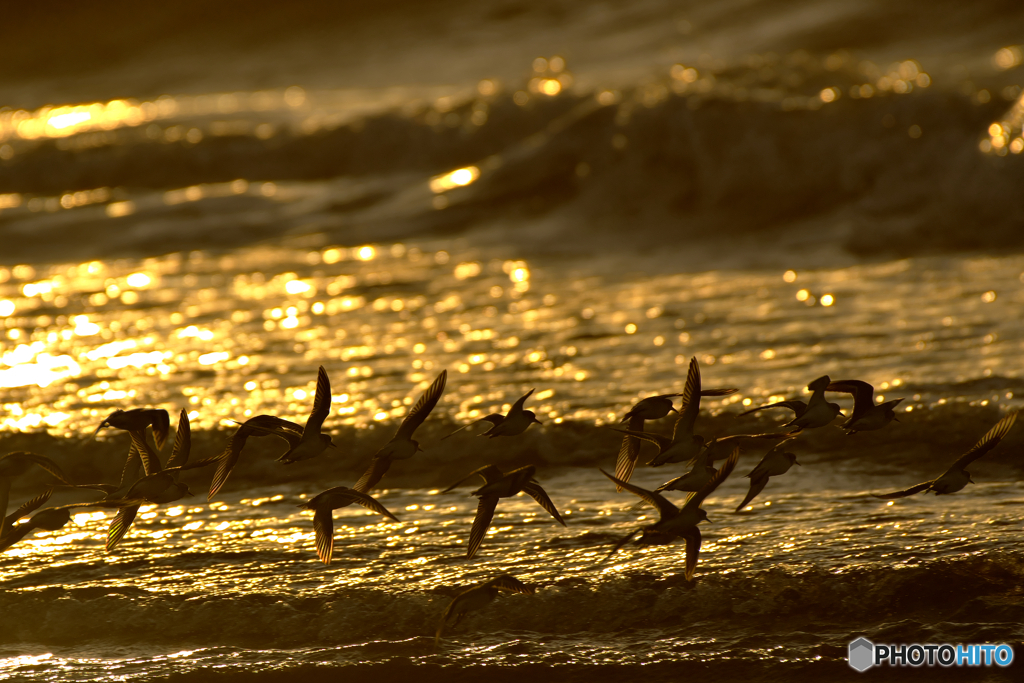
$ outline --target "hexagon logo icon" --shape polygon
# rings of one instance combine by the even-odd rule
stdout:
[[[874,653],[874,647],[873,643],[865,638],[861,637],[849,643],[848,650],[848,661],[850,666],[859,672],[863,672],[873,665]]]

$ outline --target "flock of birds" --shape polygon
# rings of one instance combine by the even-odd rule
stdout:
[[[700,522],[709,519],[702,503],[732,474],[743,447],[763,441],[776,442],[749,474],[750,489],[736,511],[748,505],[766,486],[770,478],[784,474],[796,463],[796,456],[783,447],[805,430],[826,427],[841,414],[840,405],[826,401],[826,391],[853,394],[854,408],[842,427],[848,434],[880,429],[897,419],[894,410],[902,398],[876,404],[872,385],[859,380],[831,381],[827,375],[810,382],[808,401],[793,399],[753,408],[742,414],[780,408],[794,411],[783,432],[733,435],[706,439],[695,432],[701,396],[728,396],[738,389],[702,389],[699,362],[692,358],[683,392],[643,398],[625,414],[622,442],[613,475],[601,471],[619,491],[626,490],[641,499],[636,507],[650,506],[658,510],[659,521],[640,527],[616,543],[608,558],[636,537],[636,545],[665,545],[685,539],[685,579],[693,580],[701,544]],[[170,432],[169,414],[162,409],[117,410],[102,421],[95,433],[107,426],[129,432],[131,443],[119,484],[74,484],[51,458],[28,452],[14,452],[0,457],[0,553],[8,549],[36,530],[57,531],[67,524],[76,508],[102,508],[118,510],[107,531],[106,550],[113,550],[130,529],[141,506],[171,503],[193,494],[178,477],[185,470],[216,467],[207,498],[211,501],[224,487],[250,437],[275,436],[289,446],[277,460],[287,463],[314,458],[335,445],[322,428],[331,406],[331,385],[326,369],[320,366],[311,413],[304,426],[275,416],[259,415],[240,423],[221,454],[189,462],[191,440],[188,413],[182,409],[171,453],[165,464],[159,458]],[[397,522],[397,518],[370,494],[396,461],[409,459],[423,449],[413,436],[439,402],[445,388],[448,372],[442,371],[408,412],[394,436],[374,456],[355,486],[329,488],[299,506],[312,511],[317,555],[323,563],[330,564],[334,549],[333,510],[356,504]],[[532,497],[562,526],[566,523],[536,478],[532,464],[507,472],[487,463],[445,489],[450,491],[476,475],[484,484],[471,493],[480,500],[467,545],[467,558],[473,558],[482,544],[500,499],[524,493]],[[974,482],[965,467],[994,448],[1013,426],[1017,412],[1006,415],[939,477],[896,492],[872,495],[889,500],[928,491],[949,495]],[[485,606],[501,592],[532,594],[534,589],[506,573],[459,593],[443,614],[437,639],[449,623],[455,627],[465,614]],[[459,428],[445,439],[474,424],[485,421],[491,425],[480,437],[516,437],[540,420],[524,406],[533,389],[513,403],[507,414],[490,414]],[[629,483],[645,441],[656,445],[657,452],[648,464],[655,467],[688,462],[688,471],[651,491]],[[8,515],[7,511],[12,482],[35,466],[46,470],[56,481]],[[57,489],[96,489],[104,494],[97,500],[40,509]],[[671,438],[644,430],[645,422],[666,417],[671,411],[678,413]],[[689,494],[680,508],[662,494],[671,490]],[[152,430],[153,444],[147,439],[147,428]]]

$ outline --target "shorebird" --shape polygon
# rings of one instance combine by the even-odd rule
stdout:
[[[425,420],[434,408],[444,392],[448,371],[443,370],[422,395],[403,420],[394,437],[381,448],[373,457],[369,466],[353,488],[357,491],[365,493],[373,489],[388,470],[394,460],[408,459],[422,449],[417,441],[412,438],[415,431]]]
[[[535,594],[535,589],[525,584],[508,574],[503,574],[490,580],[469,588],[458,594],[447,607],[443,615],[435,637],[435,645],[439,642],[443,632],[450,619],[454,618],[450,628],[455,628],[466,614],[482,609],[492,602],[500,592],[531,595]]]
[[[670,412],[678,412],[674,407],[672,399],[676,397],[683,397],[682,404],[685,411],[689,404],[685,386],[684,392],[658,395],[644,398],[632,407],[624,416],[622,421],[627,423],[627,430],[643,433],[645,421],[663,418]],[[616,461],[616,477],[628,482],[631,477],[641,450],[641,438],[627,433],[624,437]],[[728,396],[739,390],[734,388],[710,389],[704,390],[698,388],[699,397]],[[691,358],[687,381],[688,387],[695,367],[699,384],[699,370],[696,359]]]
[[[780,442],[765,454],[751,472],[747,476],[750,480],[750,487],[743,501],[734,510],[738,512],[747,505],[764,489],[770,477],[785,474],[794,464],[801,465],[797,462],[795,453],[782,451],[782,447],[786,442]]]
[[[525,402],[535,390],[532,389],[514,403],[506,415],[502,415],[498,413],[490,414],[461,427],[441,439],[444,440],[469,427],[482,421],[490,422],[491,426],[488,430],[478,435],[492,438],[502,436],[515,436],[521,434],[533,423],[541,424],[533,411],[523,409]]]
[[[700,490],[690,496],[682,507],[678,508],[658,493],[646,490],[617,478],[601,470],[603,474],[616,484],[636,495],[659,510],[660,518],[658,522],[644,526],[618,541],[608,557],[613,556],[619,549],[640,533],[637,545],[666,545],[681,537],[686,539],[685,579],[691,581],[697,564],[701,542],[701,535],[698,525],[700,521],[708,521],[707,512],[700,507],[704,500],[731,474],[739,457],[740,449],[736,447],[722,467]]]
[[[479,475],[486,483],[471,494],[480,497],[477,512],[471,531],[466,558],[473,558],[477,551],[490,525],[499,498],[514,496],[520,492],[525,492],[533,498],[562,525],[566,526],[564,521],[545,491],[533,477],[535,473],[535,466],[526,466],[503,474],[500,469],[493,465],[486,465],[470,473],[441,492],[446,493],[454,489],[472,476]]]
[[[697,455],[704,444],[704,437],[694,434],[694,425],[699,412],[701,389],[701,379],[699,366],[695,357],[690,361],[686,383],[681,395],[683,408],[676,420],[671,438],[660,435],[632,429],[613,429],[628,436],[654,443],[659,449],[658,453],[648,464],[656,467],[670,463],[690,460]],[[617,460],[616,472],[631,473],[635,465],[636,459],[624,441]],[[640,454],[637,448],[636,455]]]
[[[828,402],[825,398],[825,392],[831,383],[830,379],[827,375],[817,378],[806,387],[813,392],[808,402],[797,399],[778,402],[758,407],[742,412],[740,416],[754,413],[765,409],[779,407],[794,410],[794,419],[783,426],[788,427],[792,426],[798,429],[823,427],[833,422],[842,410],[838,404]]]
[[[251,437],[277,436],[290,444],[301,437],[303,428],[299,425],[284,419],[268,415],[260,415],[251,418],[240,424],[230,438],[224,451],[216,457],[218,466],[213,477],[208,495],[208,501],[212,499],[222,488],[236,465],[247,441]]]
[[[298,507],[315,511],[313,521],[316,548],[319,559],[327,566],[331,563],[334,544],[333,510],[356,503],[371,511],[382,515],[394,521],[399,520],[378,501],[367,494],[343,486],[339,486],[322,492]]]
[[[983,436],[973,447],[954,462],[942,475],[935,479],[923,482],[904,490],[885,494],[871,494],[878,498],[889,499],[901,498],[923,492],[932,491],[937,495],[954,493],[961,490],[969,483],[974,483],[969,472],[964,468],[997,446],[999,442],[1003,439],[1015,422],[1018,412],[1016,411],[1004,417]]]
[[[39,467],[53,476],[61,483],[70,485],[70,482],[56,463],[48,457],[24,451],[16,451],[0,457],[0,537],[4,534],[7,527],[4,519],[7,509],[11,486],[14,480],[27,472],[34,466]]]
[[[135,431],[144,432],[147,427],[152,427],[153,435],[157,450],[162,450],[169,433],[169,415],[165,409],[148,409],[138,408],[127,410],[117,409],[101,422],[94,432],[94,437],[106,426],[130,432]]]
[[[894,409],[903,399],[896,399],[875,405],[872,385],[860,380],[843,380],[830,383],[826,390],[836,392],[849,393],[854,396],[854,408],[850,417],[842,426],[850,436],[859,431],[878,430],[896,419]]]
[[[51,508],[47,508],[35,513],[27,522],[13,527],[5,534],[0,537],[0,552],[5,551],[22,540],[31,532],[38,529],[50,531],[55,531],[64,527],[71,519],[71,510],[77,508],[115,508],[121,506],[125,501],[104,499],[87,503],[75,503]],[[23,517],[48,499],[51,491],[47,491],[19,508],[20,517]]]
[[[193,495],[186,484],[177,480],[181,471],[207,466],[218,461],[219,456],[214,456],[192,463],[188,463],[191,443],[190,423],[186,409],[181,409],[177,432],[171,454],[166,467],[146,475],[134,482],[120,500],[126,504],[119,507],[118,513],[109,525],[105,549],[110,552],[123,538],[133,523],[141,504],[164,504],[177,501],[184,497]],[[131,431],[133,447],[139,451],[144,461],[148,459],[160,463],[155,453],[144,453],[151,448],[141,432]],[[113,495],[108,495],[108,501]]]

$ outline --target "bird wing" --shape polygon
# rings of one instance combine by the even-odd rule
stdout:
[[[698,560],[701,541],[701,533],[698,527],[694,526],[684,531],[682,535],[685,539],[685,577],[687,581],[692,580],[693,576]]]
[[[440,440],[446,439],[463,430],[480,422],[485,421],[490,423],[494,426],[500,425],[506,417],[497,413],[487,415],[462,426],[444,437]]]
[[[728,396],[734,394],[740,390],[737,388],[719,388],[717,389],[703,389],[699,392],[701,397],[713,397]]]
[[[560,515],[557,508],[550,499],[545,490],[537,482],[529,482],[523,487],[523,491],[533,498],[550,514],[562,525],[567,526]]]
[[[135,519],[140,506],[138,505],[131,505],[120,509],[108,528],[105,550],[109,552],[114,549],[126,534],[133,523]]]
[[[854,399],[854,408],[848,422],[852,422],[859,418],[866,411],[874,406],[873,394],[874,390],[872,386],[866,382],[858,380],[842,380],[832,382],[828,384],[826,391],[849,393],[853,395]]]
[[[605,561],[609,559],[638,534],[641,533],[642,529],[637,529],[626,536],[618,540],[613,548],[610,552]]]
[[[531,390],[521,397],[514,403],[509,411],[509,415],[510,414],[523,411],[526,400],[534,393],[535,389],[531,389]]]
[[[726,461],[704,486],[686,501],[685,507],[699,507],[707,497],[716,490],[721,483],[725,481],[734,469],[739,457],[740,451],[739,446],[736,446]]]
[[[535,594],[535,588],[525,584],[509,574],[502,574],[488,582],[488,584],[502,591],[514,593],[531,595]]]
[[[158,456],[151,449],[145,437],[145,432],[133,430],[129,432],[133,446],[139,454],[142,461],[144,472],[147,475],[155,474],[163,470]]]
[[[644,441],[647,441],[658,446],[660,450],[664,450],[670,447],[673,443],[672,439],[661,435],[642,431],[638,431],[630,429],[621,429],[612,427],[610,429]]]
[[[751,476],[750,486],[747,494],[741,503],[736,507],[735,511],[738,512],[754,499],[765,487],[769,479],[769,475],[763,475],[754,477],[752,472]]]
[[[185,465],[188,460],[190,454],[191,440],[190,422],[188,416],[187,410],[183,408],[180,412],[179,417],[179,422],[171,456],[167,463],[167,469],[170,469]]]
[[[11,514],[4,518],[0,534],[4,531],[10,528],[22,518],[33,512],[49,500],[54,490],[55,489],[49,488],[42,493],[24,503]]]
[[[459,480],[442,491],[442,493],[446,493],[456,488],[468,479],[478,474],[488,484],[497,481],[505,476],[497,466],[493,465],[486,465],[471,472]]]
[[[907,489],[886,494],[870,494],[876,498],[889,499],[896,499],[916,494],[926,490],[934,483],[934,480],[930,480],[913,486]]]
[[[398,430],[396,438],[407,440],[411,438],[416,429],[421,425],[436,405],[444,391],[447,377],[447,371],[443,370],[419,399],[404,419]]]
[[[170,424],[168,412],[163,409],[153,409],[148,412],[151,417],[151,424],[153,431],[154,441],[158,451],[162,449],[168,437]]]
[[[807,403],[798,399],[788,400],[765,405],[745,411],[738,415],[741,416],[753,413],[765,409],[777,407],[781,407],[793,410],[797,417],[807,410]]]
[[[55,461],[48,457],[25,451],[8,453],[0,459],[18,456],[23,457],[44,470],[53,476],[60,482],[66,484],[72,484]]]
[[[298,446],[301,441],[303,428],[296,423],[269,415],[259,415],[241,424],[234,437],[240,437],[243,446],[247,437],[276,436],[287,442],[290,448]]]
[[[968,464],[981,457],[997,446],[1010,430],[1018,416],[1018,411],[1014,411],[1003,418],[994,426],[966,453],[959,458],[947,471],[958,470],[963,470]]]
[[[679,510],[670,502],[658,493],[647,490],[621,480],[601,470],[599,471],[619,486],[624,489],[638,496],[643,500],[652,506],[658,509],[662,519],[668,519],[678,514]]]
[[[695,357],[691,357],[687,378],[681,397],[682,408],[674,425],[673,436],[673,442],[682,429],[684,433],[692,434],[699,411],[701,390],[701,379],[699,365]]]
[[[133,443],[130,447],[128,455],[122,470],[120,481],[115,491],[118,490],[126,489],[139,478],[139,470],[142,464],[138,450]]]
[[[315,512],[313,521],[315,537],[316,550],[319,558],[325,565],[329,565],[332,559],[334,540],[333,511],[327,508],[321,508]]]
[[[343,494],[353,502],[371,511],[386,517],[394,521],[400,521],[376,499],[365,493],[352,489],[348,489],[344,487],[337,487],[337,489],[333,489],[334,492]]]
[[[473,558],[477,551],[491,523],[496,507],[498,500],[498,496],[482,496],[479,502],[476,516],[471,530],[467,554],[467,558]]]
[[[314,401],[312,410],[304,428],[303,433],[312,430],[316,435],[321,432],[324,421],[329,415],[332,398],[330,381],[327,372],[321,364],[318,370],[317,382]]]
[[[370,465],[354,486],[353,490],[364,493],[372,490],[386,473],[391,465],[391,459],[387,457],[378,458],[374,457],[371,461]]]
[[[616,477],[626,482],[630,480],[641,450],[641,440],[637,437],[625,434],[617,457],[615,473]],[[628,427],[629,431],[643,431],[644,419],[637,417],[629,417]],[[621,487],[617,486],[616,491],[622,491]]]

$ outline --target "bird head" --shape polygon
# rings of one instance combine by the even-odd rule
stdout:
[[[783,455],[790,460],[791,464],[801,465],[800,464],[796,459],[797,458],[796,454],[788,452],[787,452],[783,454]]]
[[[320,436],[321,441],[324,445],[325,448],[329,447],[338,449],[336,448],[338,447],[334,444],[331,436],[327,434],[321,433]]]
[[[971,473],[965,470],[963,474],[967,475],[968,483],[975,483],[971,477]]]
[[[702,508],[697,508],[697,511],[696,511],[698,519],[698,523],[702,521],[708,522],[709,524],[711,523],[707,515],[707,512]]]
[[[536,414],[532,411],[527,410],[523,412],[529,419],[531,423],[543,424],[539,419],[537,419]]]

